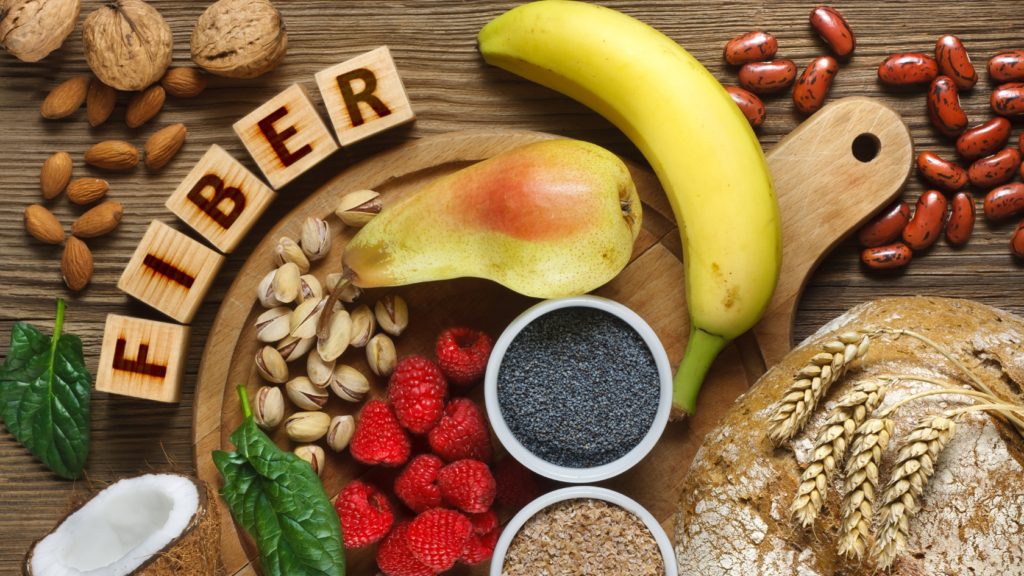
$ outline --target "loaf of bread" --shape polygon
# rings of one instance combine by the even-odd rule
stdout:
[[[1001,399],[1024,406],[1024,320],[998,309],[964,300],[919,297],[882,299],[861,305],[822,328],[771,369],[735,404],[703,442],[685,481],[673,532],[680,575],[735,576],[846,576],[884,574],[869,553],[862,559],[848,559],[837,552],[843,495],[844,465],[831,478],[821,512],[811,526],[804,528],[790,516],[790,508],[818,431],[837,399],[860,382],[884,375],[905,374],[929,377],[967,388],[968,379],[946,358],[919,340],[906,336],[884,335],[872,340],[867,355],[854,361],[844,377],[832,385],[800,434],[776,447],[767,439],[768,419],[799,371],[824,343],[849,330],[869,332],[881,328],[908,329],[932,339],[979,376]],[[1018,576],[1024,574],[1024,439],[1008,422],[985,412],[969,412],[960,418],[956,432],[938,458],[934,474],[920,498],[920,511],[910,518],[906,551],[896,556],[888,573],[906,576]],[[973,404],[967,397],[940,395],[911,401],[895,415],[896,430],[879,467],[879,500],[883,494],[899,446],[922,417]],[[889,387],[880,410],[916,392],[939,387],[933,384],[906,380]]]

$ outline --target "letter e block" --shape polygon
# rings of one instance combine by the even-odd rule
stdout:
[[[182,323],[191,322],[203,299],[225,258],[213,250],[159,221],[153,221],[144,236],[118,282],[118,288]]]
[[[384,46],[316,74],[316,80],[341,145],[346,147],[372,135],[416,119],[409,100],[388,48]]]
[[[305,87],[300,84],[294,84],[234,124],[234,129],[263,172],[272,187],[277,190],[339,149],[320,116]]]
[[[96,390],[132,397],[172,403],[180,402],[182,378],[184,373],[191,332],[191,327],[109,314],[106,321],[99,365],[96,380]]]
[[[167,208],[201,234],[224,253],[230,253],[250,229],[277,195],[273,191],[222,148],[214,143],[166,203]]]

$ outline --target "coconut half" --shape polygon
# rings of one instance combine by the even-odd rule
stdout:
[[[118,481],[96,494],[64,516],[50,532],[31,546],[23,561],[23,576],[157,576],[167,574],[183,576],[214,575],[219,565],[220,541],[219,515],[213,491],[202,481],[180,474],[163,473],[143,475]]]

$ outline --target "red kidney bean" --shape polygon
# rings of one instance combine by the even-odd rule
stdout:
[[[952,35],[944,35],[937,41],[935,51],[935,58],[939,65],[941,74],[950,77],[960,89],[968,89],[974,86],[978,80],[978,76],[962,43],[958,38]]]
[[[1010,136],[1011,124],[1006,118],[998,117],[976,127],[967,130],[960,135],[956,143],[957,152],[966,160],[973,161],[993,154],[1002,148]]]
[[[776,54],[778,47],[777,40],[770,34],[760,31],[754,31],[734,38],[727,43],[723,51],[723,55],[728,64],[741,65],[750,62],[770,60]]]
[[[942,190],[952,192],[961,190],[968,182],[967,171],[955,163],[943,160],[933,152],[923,152],[918,156],[917,165],[919,174],[928,182]]]
[[[932,245],[938,238],[946,220],[947,200],[939,191],[930,190],[921,195],[917,202],[913,218],[903,230],[902,235],[903,241],[914,250],[920,250]]]
[[[1015,116],[1024,114],[1024,82],[1018,82],[1000,85],[992,94],[990,102],[991,107],[996,114],[1002,116]]]
[[[983,207],[985,215],[991,220],[998,221],[1024,212],[1024,184],[1018,183],[1011,183],[992,189],[986,196]]]
[[[939,75],[939,68],[936,61],[923,53],[897,53],[888,57],[879,65],[878,74],[881,81],[887,85],[896,86],[923,84],[929,83]]]
[[[976,209],[974,201],[972,197],[966,193],[960,192],[955,196],[951,202],[951,212],[946,227],[946,237],[951,243],[958,244],[963,244],[967,242],[972,234],[976,218]]]
[[[927,101],[929,116],[934,126],[943,134],[947,136],[958,136],[966,129],[968,122],[967,116],[961,107],[957,87],[953,80],[945,76],[940,76],[931,82],[928,94]]]
[[[863,263],[872,268],[877,269],[890,269],[904,266],[909,263],[912,257],[912,251],[906,244],[900,243],[895,243],[889,245],[878,247],[864,249],[861,254],[861,259]]]
[[[819,6],[812,11],[809,18],[811,25],[820,36],[838,56],[844,57],[854,52],[856,45],[856,38],[852,30],[841,14],[832,7],[824,6]]]
[[[1022,157],[1019,151],[1014,148],[1006,148],[997,153],[976,161],[968,168],[968,178],[973,185],[983,188],[988,188],[1002,184],[1010,180],[1021,166]]]
[[[987,69],[991,77],[998,82],[1017,82],[1024,81],[1024,50],[1007,50],[996,53],[988,62]]]
[[[743,65],[738,74],[739,83],[742,88],[756,94],[764,94],[773,93],[787,88],[795,82],[797,70],[792,60],[782,59],[771,62],[751,62]]]
[[[897,199],[858,230],[858,240],[863,246],[871,248],[886,244],[896,239],[910,220],[910,207],[905,201]]]
[[[766,117],[766,112],[762,101],[755,95],[745,90],[735,87],[727,86],[725,89],[740,109],[743,114],[753,127],[760,126],[764,121]]]
[[[838,71],[838,63],[834,58],[827,56],[822,56],[811,62],[799,79],[794,90],[793,98],[795,106],[801,113],[809,115],[815,112],[821,108],[832,82]]]
[[[1014,256],[1024,258],[1024,221],[1022,221],[1015,230],[1011,238],[1011,251]]]

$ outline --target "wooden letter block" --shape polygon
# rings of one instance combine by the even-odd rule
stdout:
[[[306,171],[337,150],[337,145],[320,116],[305,87],[296,83],[234,124],[234,129],[263,172],[272,187],[277,190]]]
[[[119,281],[118,288],[183,323],[191,322],[203,299],[225,258],[213,250],[158,221],[153,221],[144,236]]]
[[[109,314],[106,321],[99,365],[96,381],[96,390],[138,398],[175,403],[180,401],[182,378],[184,373],[191,332],[191,327]]]
[[[250,229],[277,195],[273,191],[222,148],[214,143],[166,203],[167,208],[201,234],[224,253],[230,253]]]
[[[341,145],[348,146],[372,135],[416,119],[409,100],[388,48],[384,46],[316,74],[316,80]]]

